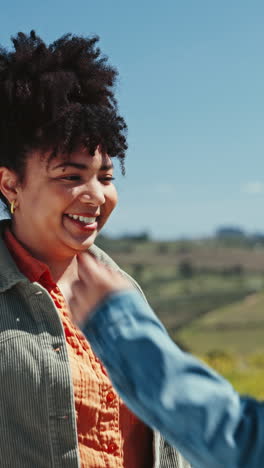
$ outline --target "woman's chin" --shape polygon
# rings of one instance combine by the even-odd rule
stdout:
[[[73,249],[75,253],[80,253],[90,248],[94,243],[98,233],[97,232],[93,232],[90,236],[83,238],[78,237],[80,238],[73,237],[75,238],[71,238],[71,240],[67,242],[68,246],[72,249]]]
[[[94,223],[92,225],[82,226],[82,223],[77,222],[73,220],[66,216],[63,216],[63,227],[65,239],[67,244],[72,247],[75,251],[82,252],[88,249],[92,246],[95,241],[97,236],[105,223],[107,219],[106,217],[101,217]]]

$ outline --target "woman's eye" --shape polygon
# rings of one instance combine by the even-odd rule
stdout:
[[[101,177],[100,180],[104,182],[111,182],[115,180],[116,179],[112,176],[103,176],[105,177]]]
[[[78,175],[68,175],[66,176],[62,176],[61,178],[62,180],[73,181],[80,181],[81,179],[82,178]]]

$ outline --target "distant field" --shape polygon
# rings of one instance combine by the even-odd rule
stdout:
[[[264,399],[264,245],[252,247],[239,245],[225,246],[215,240],[164,242],[103,239],[99,240],[99,245],[111,255],[116,261],[121,266],[139,282],[152,306],[163,322],[174,340],[182,347],[205,359],[208,363],[230,380],[238,391]]]
[[[217,271],[223,271],[235,266],[241,266],[243,270],[253,272],[260,272],[264,273],[264,246],[256,244],[254,247],[234,245],[224,246],[223,243],[212,239],[208,240],[180,241],[162,242],[152,241],[140,242],[123,239],[116,240],[105,238],[99,238],[97,244],[103,248],[113,256],[117,262],[123,265],[133,265],[142,263],[146,266],[171,266],[179,263],[183,261],[187,261],[191,263],[195,269],[207,269]]]
[[[262,317],[264,310],[264,250],[263,246],[256,247],[224,246],[215,240],[163,242],[149,241],[135,241],[127,239],[116,240],[105,238],[101,238],[101,245],[118,263],[140,283],[149,301],[174,338],[179,340],[187,347],[198,353],[203,353],[215,347],[248,352],[257,349],[261,344],[262,331],[264,324]]]

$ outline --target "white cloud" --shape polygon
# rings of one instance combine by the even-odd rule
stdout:
[[[243,192],[249,194],[263,194],[264,192],[264,182],[258,181],[253,181],[246,183],[243,187]]]

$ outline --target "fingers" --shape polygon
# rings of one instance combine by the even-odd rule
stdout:
[[[132,287],[131,283],[118,272],[110,269],[100,263],[90,254],[86,252],[77,255],[78,267],[78,273],[79,279],[72,286],[72,296],[70,306],[75,320],[79,323],[88,318],[92,310],[110,293],[118,291],[131,289]]]
[[[83,253],[78,256],[78,267],[79,277],[81,281],[86,282],[88,281],[93,283],[102,284],[106,282],[110,285],[111,283],[115,286],[115,281],[123,283],[125,281],[120,272],[112,270],[104,264],[100,263],[89,254],[87,253]],[[130,284],[127,282],[128,286]]]
[[[131,289],[132,285],[126,278],[123,277],[119,271],[115,271],[100,263],[95,260],[89,253],[83,253],[78,256],[78,272],[81,283],[82,281],[89,288],[93,287],[98,289],[102,294],[121,289]]]
[[[79,278],[84,281],[87,281],[87,275],[90,276],[98,276],[99,274],[99,269],[97,261],[94,258],[91,254],[87,253],[81,253],[80,255],[79,253],[77,257],[78,261],[78,270]]]

